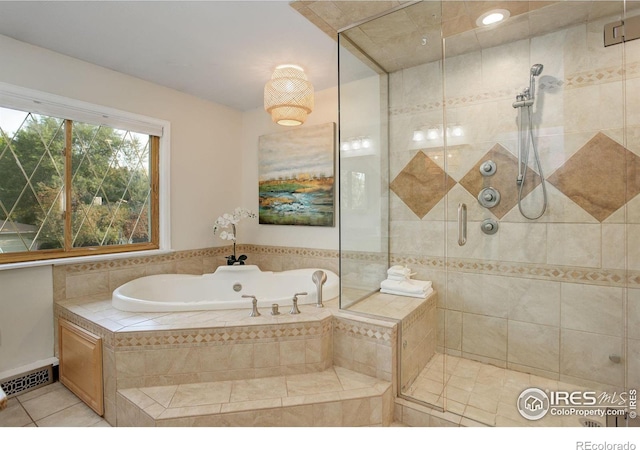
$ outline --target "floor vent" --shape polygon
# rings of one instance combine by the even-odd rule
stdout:
[[[54,379],[52,366],[47,366],[47,367],[36,369],[16,376],[10,379],[7,379],[0,381],[0,386],[9,398],[10,397],[28,392],[39,387],[53,383]]]
[[[602,427],[603,425],[599,422],[592,419],[581,418],[580,420],[580,424],[584,427]]]

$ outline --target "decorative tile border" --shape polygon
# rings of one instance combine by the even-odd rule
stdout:
[[[443,102],[431,102],[431,103],[393,107],[389,108],[389,113],[391,116],[395,116],[415,114],[423,113],[423,112],[441,109],[443,106]]]
[[[339,258],[339,250],[292,247],[280,247],[246,244],[238,246],[238,251],[249,253],[258,253],[262,255],[294,256],[299,256],[315,258]]]
[[[214,328],[216,329],[188,330],[181,329],[165,331],[134,332],[115,333],[115,350],[149,349],[191,347],[211,345],[220,345],[238,343],[253,343],[267,341],[272,342],[287,339],[305,339],[323,336],[331,332],[332,328],[331,316],[316,322],[268,325]]]
[[[553,80],[541,82],[539,89],[551,91],[561,88],[569,89],[578,88],[622,80],[624,75],[627,79],[640,77],[640,62],[627,64],[625,69],[621,66],[608,67],[567,75],[566,80]],[[466,96],[449,97],[444,100],[444,105],[451,107],[469,106],[474,104],[513,98],[519,93],[519,89],[502,89],[498,90],[478,93]],[[389,108],[389,116],[398,116],[418,114],[443,108],[443,102],[436,101],[422,104],[401,106]]]
[[[345,251],[337,256],[344,260],[356,261],[387,264],[388,259],[385,253],[381,252],[365,252]]]
[[[414,255],[402,255],[390,254],[390,262],[392,265],[413,266],[422,266],[429,269],[445,270],[445,260],[442,258],[424,256]]]
[[[640,271],[628,271],[620,269],[601,269],[555,265],[533,264],[514,262],[476,260],[472,259],[451,259],[446,262],[443,258],[434,258],[399,255],[391,255],[391,264],[414,266],[424,266],[429,269],[443,270],[447,268],[455,272],[464,272],[538,279],[563,282],[596,285],[624,287],[640,287]]]
[[[94,263],[62,264],[55,266],[57,270],[61,270],[67,274],[75,274],[98,271],[104,271],[177,261],[193,258],[226,256],[232,250],[232,246],[225,246],[173,252],[163,255],[143,257],[115,257],[111,260],[99,261]],[[331,250],[308,248],[267,246],[247,244],[241,244],[237,246],[237,252],[250,253],[258,253],[266,255],[299,256],[317,258],[339,258],[339,250]]]
[[[622,80],[623,76],[627,78],[635,78],[640,76],[640,62],[628,63],[623,69],[622,65],[581,72],[567,76],[566,83],[566,88],[577,88]]]
[[[397,332],[396,327],[390,328],[343,318],[334,317],[333,324],[335,332],[340,332],[352,337],[356,337],[370,339],[386,345],[390,345],[395,341]]]
[[[219,247],[184,251],[174,252],[162,255],[142,257],[124,257],[120,256],[110,260],[100,261],[93,263],[67,264],[56,265],[56,269],[62,270],[68,274],[75,274],[96,271],[105,271],[124,268],[169,262],[197,257],[223,256],[231,250],[231,246]]]

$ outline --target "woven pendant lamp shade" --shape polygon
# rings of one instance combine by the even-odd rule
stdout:
[[[273,73],[271,78],[266,84],[264,90],[264,108],[271,116],[273,121],[281,125],[288,126],[295,126],[300,125],[305,122],[307,115],[311,113],[314,106],[314,90],[312,85],[308,80],[302,68],[298,66],[286,64],[278,66]]]

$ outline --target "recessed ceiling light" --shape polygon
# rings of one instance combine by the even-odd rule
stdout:
[[[483,14],[475,21],[478,26],[486,26],[498,23],[505,20],[510,16],[510,11],[503,9],[496,9],[487,12]]]

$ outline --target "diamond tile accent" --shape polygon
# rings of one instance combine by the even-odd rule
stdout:
[[[500,193],[501,197],[500,203],[489,210],[499,219],[517,205],[519,187],[516,182],[518,174],[518,165],[516,157],[514,156],[500,144],[496,144],[493,148],[486,153],[470,170],[459,182],[468,192],[476,198],[482,189],[489,187],[493,187]],[[523,199],[540,184],[540,179],[537,173],[529,167],[523,191]],[[489,160],[496,162],[497,169],[496,173],[489,177],[484,177],[479,171],[480,165]]]
[[[448,176],[436,163],[427,156],[424,152],[419,151],[396,177],[390,185],[390,189],[420,218],[423,218],[447,193],[457,182]]]
[[[598,133],[574,154],[564,165],[559,168],[549,177],[548,181],[600,222],[604,220],[620,208],[628,201],[640,193],[640,157],[629,151],[624,147],[602,133]]]

